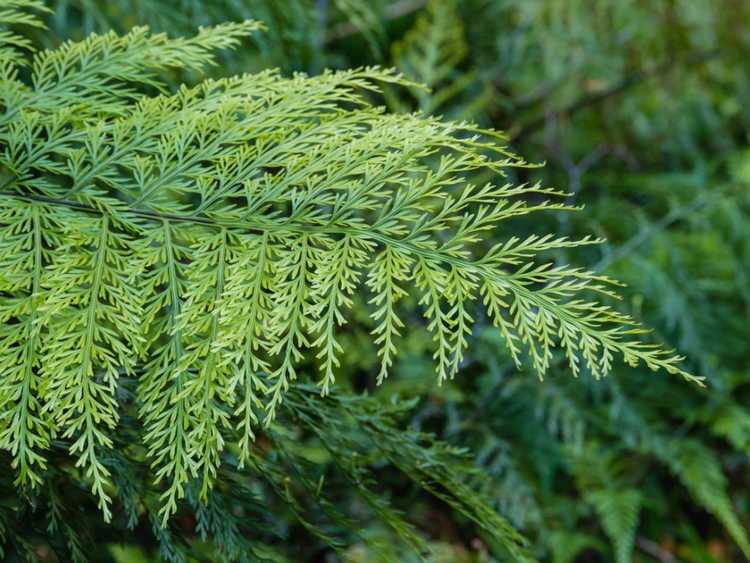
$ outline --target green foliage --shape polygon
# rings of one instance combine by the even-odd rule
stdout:
[[[345,559],[354,553],[350,546],[361,546],[371,550],[394,550],[390,560],[401,560],[410,552],[420,559],[435,551],[430,541],[377,491],[376,479],[382,478],[386,468],[409,478],[455,509],[459,518],[475,522],[484,539],[497,555],[521,561],[532,561],[527,544],[511,526],[485,503],[476,484],[484,478],[463,450],[456,449],[423,432],[404,432],[398,423],[412,406],[407,403],[386,406],[376,399],[331,393],[322,399],[315,385],[293,386],[279,412],[279,424],[263,430],[241,470],[237,456],[227,456],[218,471],[216,485],[201,502],[198,482],[186,485],[186,503],[181,503],[175,516],[164,527],[159,516],[163,488],[155,482],[133,440],[132,426],[122,423],[110,434],[118,449],[105,457],[117,485],[119,505],[110,524],[99,526],[96,543],[89,534],[92,500],[76,473],[66,470],[64,447],[52,448],[49,479],[45,486],[29,491],[29,499],[19,498],[6,475],[2,482],[3,516],[8,530],[6,547],[13,556],[46,550],[67,561],[110,560],[108,545],[131,541],[134,535],[142,538],[141,549],[145,560],[187,561],[203,556],[216,561],[295,561],[310,555],[310,543],[293,541],[302,530]],[[320,447],[315,455],[299,446],[302,438],[317,440]],[[195,534],[185,534],[186,519],[195,528]],[[136,413],[130,402],[124,407],[128,417]],[[79,530],[70,524],[77,521],[88,523]],[[382,527],[380,533],[367,532]]]
[[[418,15],[414,25],[401,40],[394,43],[392,49],[392,59],[395,66],[418,85],[410,88],[410,93],[416,100],[419,110],[427,114],[441,113],[448,109],[453,109],[447,117],[462,119],[475,119],[477,114],[488,101],[489,89],[485,86],[482,92],[477,93],[478,79],[475,72],[462,72],[458,69],[465,60],[468,49],[461,20],[458,16],[456,3],[452,0],[439,2],[434,0]],[[398,110],[406,110],[410,107],[392,91],[387,90],[389,104]]]
[[[27,0],[8,0],[0,13],[0,25],[4,26],[0,34],[0,57],[9,64],[23,64],[23,59],[19,52],[20,49],[33,50],[33,45],[27,38],[8,29],[7,26],[22,25],[37,27],[44,27],[39,19],[34,13],[34,9],[38,12],[43,12],[47,9],[43,3]]]
[[[623,474],[627,474],[627,468],[616,468],[618,460],[612,451],[598,451],[590,444],[586,450],[573,452],[573,472],[579,480],[578,487],[583,492],[584,498],[594,509],[601,520],[601,524],[614,545],[616,558],[619,563],[631,561],[639,512],[643,499],[642,493],[636,489],[627,486],[627,482],[623,482]]]
[[[111,2],[100,2],[96,0],[51,0],[48,4],[53,12],[47,20],[51,31],[62,37],[80,39],[93,32],[106,32],[113,29],[123,34],[135,26],[147,25],[154,30],[186,35],[192,34],[196,28],[229,21],[255,20],[264,22],[268,30],[249,39],[255,47],[218,55],[222,65],[238,73],[278,66],[297,70],[312,69],[319,71],[337,60],[331,61],[321,46],[356,34],[362,34],[366,41],[366,52],[379,56],[384,33],[382,22],[389,4],[383,0],[238,0],[115,0]],[[36,39],[53,47],[52,33],[47,32]]]
[[[2,8],[0,215],[0,443],[5,450],[0,527],[9,558],[52,551],[61,559],[126,560],[312,560],[334,554],[341,560],[508,559],[648,561],[651,556],[718,562],[747,556],[747,390],[748,220],[746,135],[749,82],[739,65],[750,52],[742,2],[587,2],[472,0],[464,2],[394,2],[58,0],[49,15],[37,2],[13,2]],[[641,339],[634,321],[613,309],[610,276],[627,281],[622,307],[686,353],[686,369]],[[614,357],[709,378],[710,394],[674,378],[652,378],[646,369],[620,369]],[[449,119],[471,119],[506,131],[521,153],[549,163],[544,169],[526,166],[493,131]],[[268,71],[221,79],[228,69],[244,73],[273,65],[308,71],[313,77]],[[57,47],[56,34],[78,41],[29,58],[33,46]],[[385,53],[405,78],[371,66]],[[214,24],[251,18],[269,28],[244,40],[259,24]],[[475,465],[447,443],[461,444],[477,455]],[[381,90],[388,107],[405,113],[390,116],[377,106]],[[141,548],[114,553],[107,546],[119,542]],[[352,395],[351,390],[373,389],[373,400]],[[320,74],[324,65],[359,69]],[[585,213],[567,213],[585,200]],[[112,520],[104,525],[94,503]],[[404,405],[392,393],[415,398]]]
[[[106,433],[117,425],[117,377],[142,371],[138,394],[146,432],[144,439],[158,479],[170,484],[163,495],[165,522],[192,478],[199,478],[203,500],[212,488],[225,442],[222,430],[238,423],[250,433],[258,409],[270,425],[307,349],[318,348],[324,394],[332,384],[340,350],[335,333],[364,273],[373,296],[376,341],[382,358],[381,381],[386,375],[402,324],[395,305],[408,283],[414,284],[434,341],[438,382],[454,377],[461,365],[473,321],[473,301],[481,298],[519,366],[524,351],[540,377],[546,372],[556,343],[565,349],[574,375],[582,365],[598,377],[608,374],[614,354],[698,381],[677,367],[678,357],[630,338],[641,331],[625,316],[595,302],[572,298],[587,288],[609,295],[608,279],[583,270],[530,261],[540,252],[597,242],[544,236],[512,237],[476,255],[482,234],[509,218],[547,209],[568,210],[562,203],[526,204],[518,195],[562,195],[538,186],[475,186],[464,182],[467,173],[524,165],[484,133],[462,123],[443,123],[422,116],[390,116],[366,105],[355,89],[399,78],[377,68],[287,79],[273,73],[207,81],[172,95],[140,96],[131,84],[161,88],[156,72],[165,67],[200,68],[210,62],[211,50],[229,46],[259,25],[251,22],[204,29],[192,39],[170,39],[138,29],[123,37],[97,35],[36,56],[28,88],[6,67],[3,82],[5,166],[3,267],[10,304],[5,309],[4,368],[12,371],[4,401],[12,414],[4,447],[16,453],[20,484],[42,480],[32,466],[41,465],[48,432],[74,439],[69,452],[77,457],[108,521],[110,474],[98,452],[113,445]],[[343,102],[361,106],[353,111],[341,108]],[[28,327],[19,336],[16,322]],[[249,456],[247,438],[241,456]]]

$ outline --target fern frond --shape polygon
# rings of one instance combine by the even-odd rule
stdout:
[[[42,483],[41,473],[46,465],[42,451],[48,447],[51,436],[50,420],[43,414],[44,400],[41,393],[39,320],[40,316],[39,305],[45,254],[44,244],[60,245],[55,233],[59,228],[52,216],[43,206],[18,201],[4,208],[0,220],[5,227],[4,248],[14,250],[0,257],[0,268],[3,287],[13,291],[14,297],[4,300],[0,306],[0,339],[2,382],[2,409],[0,445],[14,455],[13,465],[17,472],[17,483],[21,485],[32,484],[38,485]]]
[[[631,561],[635,542],[635,534],[638,523],[639,513],[643,499],[640,491],[631,487],[623,480],[622,469],[618,468],[612,451],[603,450],[590,443],[582,452],[572,456],[575,475],[584,500],[593,507],[601,521],[602,526],[612,542],[617,562],[624,563]]]
[[[645,455],[652,456],[669,469],[698,504],[717,519],[744,554],[750,553],[750,539],[737,511],[718,457],[714,452],[695,438],[676,438],[664,432],[642,408],[642,404],[626,399],[620,384],[615,379],[609,383],[616,391],[616,421],[626,429],[630,448],[637,444],[637,450]]]
[[[487,105],[489,90],[485,87],[476,92],[481,80],[474,71],[464,72],[460,68],[468,53],[462,20],[458,13],[457,4],[454,0],[431,0],[418,16],[414,25],[401,39],[392,45],[392,60],[394,65],[409,78],[419,84],[408,88],[420,110],[427,114],[449,112],[450,118],[471,119]],[[387,91],[387,99],[392,107],[402,110],[407,106],[403,100]],[[466,100],[457,111],[450,107],[458,98]]]
[[[501,228],[506,220],[532,213],[572,209],[545,199],[560,193],[537,186],[509,186],[503,178],[506,168],[528,166],[504,147],[501,135],[460,122],[447,122],[421,115],[391,115],[367,103],[364,91],[378,89],[378,84],[404,82],[395,72],[372,68],[285,78],[274,72],[211,81],[159,95],[159,72],[168,67],[197,69],[209,63],[214,49],[233,45],[258,25],[250,22],[203,30],[192,39],[174,40],[138,29],[125,36],[99,35],[36,56],[28,83],[15,76],[4,83],[0,136],[3,187],[0,196],[0,258],[8,268],[0,276],[3,319],[0,445],[11,451],[24,480],[38,481],[31,468],[44,466],[41,452],[54,434],[67,439],[108,518],[112,477],[101,456],[112,446],[108,433],[118,424],[119,376],[139,373],[138,397],[146,447],[157,480],[163,483],[161,519],[166,523],[193,479],[200,478],[202,499],[208,499],[231,428],[241,428],[241,461],[248,461],[252,428],[261,417],[269,427],[304,361],[320,361],[322,393],[329,391],[339,359],[338,327],[345,322],[351,296],[371,291],[373,335],[383,364],[377,380],[384,379],[396,353],[398,335],[404,328],[398,301],[409,294],[421,304],[432,335],[439,383],[458,373],[481,301],[520,364],[527,360],[541,378],[547,371],[555,349],[562,347],[575,373],[584,368],[598,378],[609,374],[615,357],[701,382],[680,368],[678,355],[638,338],[643,331],[629,318],[586,296],[584,292],[611,294],[610,280],[588,271],[545,263],[543,252],[592,243],[541,235],[486,248],[484,234]],[[495,175],[500,181],[479,186],[471,184],[475,173]]]
[[[99,450],[113,445],[105,430],[115,428],[118,418],[116,394],[117,380],[121,373],[132,374],[143,338],[140,334],[138,307],[141,296],[130,281],[129,262],[132,258],[129,236],[116,230],[115,221],[107,214],[76,221],[73,229],[63,228],[55,256],[47,267],[42,287],[45,296],[40,323],[46,328],[41,352],[44,359],[40,370],[43,381],[42,393],[46,400],[45,410],[49,412],[63,438],[76,438],[70,448],[71,453],[79,456],[78,464],[84,468],[107,519],[110,498],[105,489],[110,474],[99,458]],[[60,222],[67,220],[63,212]]]
[[[194,37],[171,39],[164,34],[150,34],[147,27],[136,28],[123,37],[112,32],[101,35],[93,34],[81,42],[66,41],[60,48],[39,52],[33,59],[30,89],[16,80],[4,80],[0,90],[0,102],[5,110],[0,122],[3,126],[13,121],[22,110],[46,113],[54,112],[73,102],[79,120],[96,116],[126,114],[133,101],[141,96],[135,85],[164,89],[164,81],[158,74],[169,68],[199,70],[213,63],[215,50],[236,46],[240,38],[261,27],[258,22],[249,21],[242,23],[230,23],[200,30]]]
[[[39,28],[44,27],[40,15],[50,11],[43,2],[36,0],[6,0],[0,10],[0,60],[4,65],[23,65],[26,61],[23,51],[34,52],[34,46],[29,39],[7,28],[9,26],[29,26]]]
[[[190,442],[187,429],[198,425],[193,421],[189,401],[184,392],[187,385],[188,374],[181,370],[186,344],[179,326],[179,320],[186,298],[185,261],[189,255],[189,245],[194,242],[189,232],[181,236],[168,220],[163,220],[159,228],[152,230],[145,241],[140,270],[146,272],[144,287],[148,288],[149,299],[144,303],[144,330],[151,335],[150,347],[155,349],[145,367],[145,373],[139,389],[139,397],[142,405],[140,414],[146,429],[144,437],[158,480],[168,482],[169,486],[162,496],[164,514],[168,516],[176,511],[178,500],[184,498],[186,482],[197,475],[198,461],[195,457],[195,446]]]
[[[320,383],[322,395],[326,395],[335,381],[335,369],[341,365],[338,356],[343,350],[336,338],[336,328],[346,323],[345,309],[352,306],[352,295],[358,287],[362,271],[367,261],[367,251],[370,247],[364,245],[353,237],[344,236],[322,252],[315,278],[311,284],[311,289],[316,295],[317,310],[312,314],[316,319],[311,326],[311,332],[319,336],[311,345],[321,348],[316,357],[322,360],[320,367],[323,377]]]
[[[750,557],[750,539],[747,531],[734,509],[728,490],[726,478],[715,455],[701,443],[695,440],[672,440],[664,443],[664,448],[658,448],[655,453],[679,479],[697,502],[704,507],[719,520],[746,557]]]
[[[334,0],[334,5],[345,19],[347,23],[362,34],[368,45],[371,51],[375,56],[377,60],[381,58],[381,45],[384,33],[382,21],[379,17],[381,15],[379,10],[378,1],[348,0]]]
[[[334,393],[329,397],[316,399],[311,391],[316,390],[311,386],[299,386],[289,393],[289,409],[292,415],[313,431],[332,454],[337,464],[350,479],[368,475],[366,460],[357,458],[374,452],[375,460],[385,459],[425,489],[478,525],[490,544],[499,547],[509,560],[531,563],[534,559],[527,543],[505,519],[484,503],[473,487],[475,480],[481,480],[472,467],[458,463],[465,453],[436,440],[430,435],[414,431],[405,432],[394,427],[392,417],[405,407],[397,403],[390,407],[391,411],[380,402],[366,397],[349,397]],[[367,503],[391,526],[398,537],[413,549],[423,551],[423,542],[399,516],[382,504],[372,506],[366,490],[359,489]],[[366,483],[360,482],[359,487],[365,487]]]

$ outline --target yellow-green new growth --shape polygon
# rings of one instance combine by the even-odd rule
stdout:
[[[99,35],[34,55],[29,79],[19,78],[27,44],[8,31],[0,34],[0,339],[0,447],[11,452],[20,485],[42,483],[46,450],[54,437],[66,439],[108,518],[112,487],[103,456],[112,443],[108,433],[118,424],[119,377],[135,374],[144,442],[157,480],[163,481],[163,521],[175,512],[189,480],[200,479],[205,497],[214,481],[230,427],[241,430],[239,459],[249,460],[254,426],[271,423],[304,358],[319,362],[323,394],[333,384],[341,350],[335,333],[345,321],[355,293],[365,294],[372,309],[372,333],[381,362],[378,382],[386,377],[405,325],[397,305],[406,294],[416,295],[433,338],[439,382],[458,372],[478,308],[482,305],[520,366],[527,359],[541,377],[547,370],[556,346],[565,353],[575,374],[583,367],[598,377],[608,374],[615,356],[699,381],[679,368],[679,356],[637,339],[642,330],[629,318],[582,295],[585,290],[610,295],[609,280],[587,271],[537,262],[540,252],[598,242],[537,235],[485,247],[484,239],[507,219],[543,210],[568,210],[566,205],[547,200],[565,194],[537,186],[512,186],[503,179],[505,168],[527,165],[504,148],[502,136],[465,123],[445,122],[423,115],[390,115],[368,103],[365,93],[380,83],[402,82],[394,72],[373,68],[284,77],[273,71],[205,82],[169,93],[159,74],[166,68],[198,69],[210,63],[215,49],[234,46],[259,24],[249,22],[204,29],[191,39],[171,39],[140,28],[125,36]],[[16,1],[0,15],[2,23],[40,23],[17,7],[39,8],[38,3]],[[498,184],[472,185],[476,172],[495,174]]]

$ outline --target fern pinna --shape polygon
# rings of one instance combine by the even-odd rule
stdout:
[[[598,243],[595,239],[570,240],[543,233],[487,247],[484,234],[499,229],[503,221],[529,213],[572,209],[554,200],[566,194],[536,185],[512,185],[503,178],[505,169],[528,165],[506,149],[501,134],[419,114],[390,114],[368,102],[381,83],[407,83],[394,72],[373,68],[286,77],[272,71],[202,82],[170,91],[165,85],[174,70],[197,71],[211,63],[215,50],[234,46],[261,25],[251,21],[201,29],[194,37],[173,39],[140,27],[121,37],[109,32],[31,55],[32,45],[15,30],[22,24],[40,26],[41,2],[12,0],[0,10],[0,108],[0,404],[0,445],[11,453],[18,485],[42,486],[50,442],[64,440],[108,519],[114,490],[111,472],[101,458],[111,452],[123,394],[120,379],[135,377],[143,441],[156,481],[163,484],[160,518],[166,523],[191,482],[198,481],[202,499],[208,498],[227,448],[243,462],[254,460],[253,431],[271,425],[305,358],[319,365],[318,388],[325,396],[334,382],[341,350],[336,338],[356,297],[369,303],[372,334],[380,360],[379,382],[386,378],[407,322],[399,312],[399,301],[413,295],[422,308],[433,342],[438,383],[457,374],[479,309],[496,326],[518,366],[526,362],[542,377],[557,348],[563,352],[574,375],[585,369],[596,377],[606,376],[616,358],[700,381],[681,369],[676,354],[638,339],[643,331],[630,318],[583,294],[613,295],[609,278],[536,259],[544,251]],[[469,180],[480,171],[496,178],[483,186]]]

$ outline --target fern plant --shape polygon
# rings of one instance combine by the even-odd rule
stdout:
[[[373,68],[286,77],[274,71],[199,82],[170,92],[163,77],[168,69],[199,71],[212,63],[216,50],[233,47],[262,25],[252,21],[203,28],[191,38],[171,38],[138,27],[122,37],[110,32],[29,55],[33,48],[17,26],[41,26],[42,3],[32,0],[10,0],[0,13],[0,108],[0,406],[0,446],[9,452],[17,486],[39,488],[49,483],[49,450],[62,441],[108,521],[114,496],[125,494],[109,464],[131,380],[141,428],[139,438],[159,490],[159,520],[164,527],[193,490],[202,503],[209,502],[228,457],[237,458],[236,468],[259,463],[253,435],[279,428],[276,418],[296,384],[302,361],[315,362],[320,395],[331,392],[342,352],[339,340],[354,299],[367,300],[380,364],[378,383],[386,379],[407,324],[399,305],[408,296],[419,301],[432,342],[438,384],[459,372],[477,314],[485,315],[500,333],[516,365],[528,365],[542,378],[560,348],[574,376],[585,370],[598,378],[606,376],[617,359],[701,381],[679,367],[679,356],[644,340],[638,323],[595,299],[596,294],[613,297],[613,280],[583,269],[548,263],[541,258],[546,251],[598,243],[591,237],[574,240],[543,232],[490,245],[484,240],[512,218],[544,211],[573,211],[575,207],[554,201],[565,193],[538,185],[514,185],[506,180],[506,170],[529,165],[506,148],[502,134],[463,122],[448,122],[420,114],[391,115],[368,101],[381,84],[410,84],[392,71]],[[492,174],[492,183],[476,185],[469,179],[479,173]],[[483,526],[492,525],[491,511],[474,515]]]

